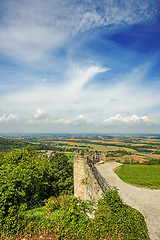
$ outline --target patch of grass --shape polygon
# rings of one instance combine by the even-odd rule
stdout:
[[[69,158],[69,161],[73,161],[73,157],[75,155],[71,152],[69,152],[67,153],[66,151],[65,155]]]
[[[92,145],[94,151],[95,150],[99,150],[103,151],[108,150],[109,147],[107,146],[96,145]],[[113,149],[113,147],[110,148]]]
[[[27,224],[27,228],[26,226],[25,232],[27,233],[31,231],[34,233],[36,233],[40,230],[46,230],[50,229],[55,226],[54,225],[52,222],[52,220],[48,214],[46,214],[46,210],[45,206],[40,206],[42,207],[37,207],[33,209],[26,211],[26,215],[25,217]]]
[[[126,164],[128,165],[123,165],[117,169],[115,171],[116,174],[125,182],[141,186],[149,187],[153,188],[158,189],[160,188],[160,165],[152,165],[130,164]]]
[[[134,149],[125,147],[121,147],[121,150],[123,150],[134,153],[137,151],[135,150]]]
[[[155,160],[155,159],[150,157],[146,157],[145,159],[150,161],[151,160]]]

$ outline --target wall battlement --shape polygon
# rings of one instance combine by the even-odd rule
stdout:
[[[93,199],[98,200],[104,192],[105,188],[106,190],[104,183],[103,185],[103,181],[105,181],[98,171],[94,165],[94,164],[98,162],[105,161],[105,153],[101,151],[88,151],[90,152],[84,151],[75,151],[74,154],[74,196],[76,197],[80,197],[85,200],[88,200]]]

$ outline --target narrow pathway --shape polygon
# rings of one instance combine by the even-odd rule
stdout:
[[[111,161],[113,162],[104,162],[106,163],[100,165],[96,165],[97,168],[109,184],[118,188],[119,196],[123,199],[124,203],[125,203],[131,206],[141,212],[145,218],[149,232],[149,235],[152,240],[160,240],[160,190],[153,190],[141,188],[136,187],[131,185],[124,182],[114,173],[113,169],[114,169],[122,164],[115,162]]]

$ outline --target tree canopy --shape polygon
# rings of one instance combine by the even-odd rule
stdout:
[[[43,157],[37,153],[37,152],[32,146],[28,146],[24,148],[17,151],[12,151],[8,153],[1,152],[0,157],[0,172],[1,176],[0,181],[0,221],[1,225],[7,227],[11,228],[11,222],[20,221],[18,217],[22,218],[23,212],[26,209],[44,200],[51,196],[58,196],[61,194],[73,194],[73,172],[72,163],[68,163],[68,157],[63,154],[56,154],[52,157],[49,158]]]

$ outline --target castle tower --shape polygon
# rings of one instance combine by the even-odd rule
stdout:
[[[86,192],[84,183],[85,179],[85,173],[86,157],[86,152],[82,151],[77,151],[75,152],[74,153],[74,196],[77,197],[82,197],[80,198],[85,199],[86,197]]]
[[[89,151],[91,152],[83,151],[77,151],[75,152],[74,153],[74,196],[76,197],[80,197],[85,200],[94,199],[98,200],[101,197],[102,191],[89,165],[88,164],[88,160],[91,160],[93,164],[94,164],[101,161],[105,161],[105,153],[100,151]]]

